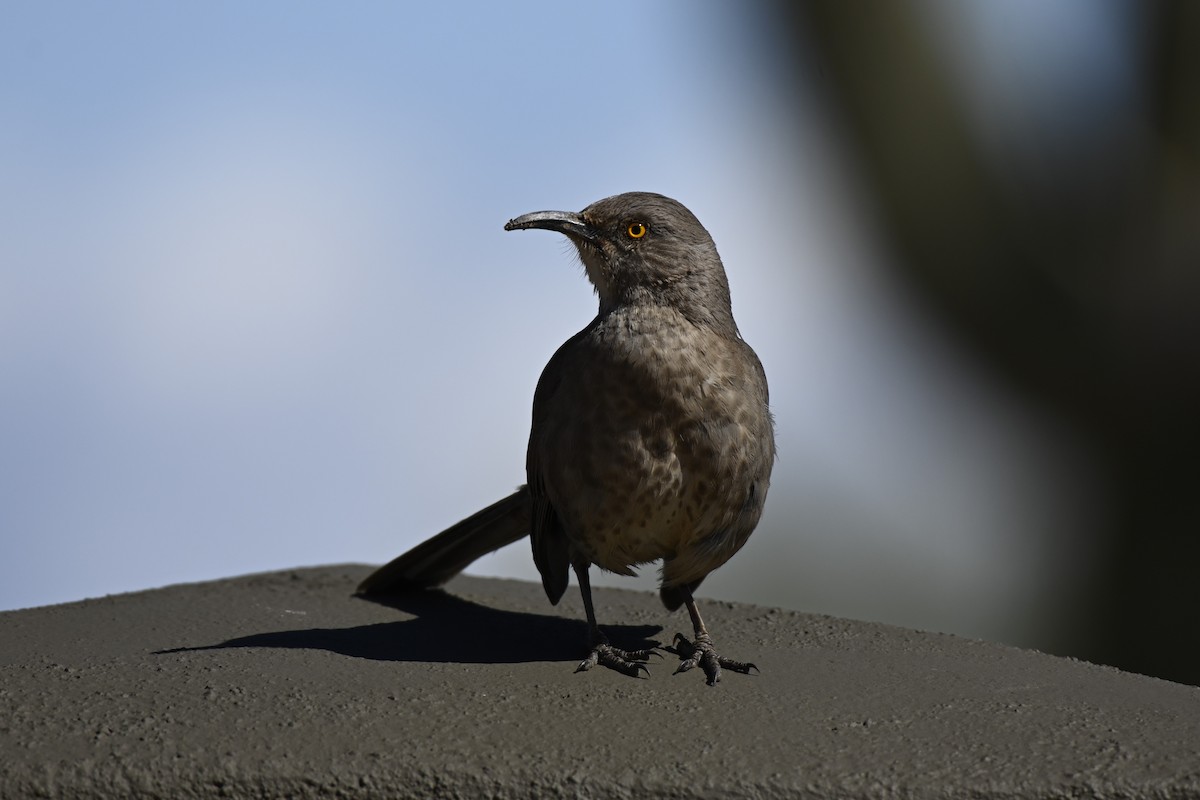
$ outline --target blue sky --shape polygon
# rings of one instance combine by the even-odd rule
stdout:
[[[9,5],[0,34],[0,609],[299,565],[385,560],[522,483],[530,398],[540,369],[555,347],[594,315],[595,299],[565,241],[546,233],[504,234],[503,221],[532,209],[577,208],[620,190],[654,190],[683,200],[709,227],[727,264],[739,326],[768,368],[782,451],[764,523],[745,551],[704,585],[707,594],[1003,638],[1048,580],[1043,533],[1064,523],[1047,481],[1061,478],[1037,422],[897,300],[838,146],[803,89],[782,80],[738,5],[688,2],[579,4],[39,3]],[[518,545],[477,564],[476,573],[536,577],[526,548]]]

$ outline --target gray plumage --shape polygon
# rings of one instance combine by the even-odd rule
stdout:
[[[762,515],[774,457],[774,440],[765,373],[754,351],[742,340],[732,314],[727,277],[711,236],[685,206],[662,195],[638,192],[603,199],[578,212],[535,212],[510,220],[505,230],[540,228],[563,232],[574,244],[600,299],[598,316],[560,347],[544,369],[535,392],[527,462],[527,486],[385,565],[361,584],[360,593],[381,593],[405,587],[439,585],[481,555],[530,534],[534,559],[550,601],[557,604],[567,586],[569,565],[580,580],[593,648],[580,669],[599,663],[636,676],[650,651],[625,652],[610,645],[596,624],[586,572],[591,564],[628,576],[636,565],[662,560],[661,597],[669,610],[686,604],[695,630],[695,640],[675,637],[682,670],[701,665],[712,685],[723,667],[747,672],[753,665],[717,657],[691,594],[701,581],[743,546]]]

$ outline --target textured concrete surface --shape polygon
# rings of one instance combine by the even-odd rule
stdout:
[[[585,632],[574,591],[559,609],[548,606],[538,585],[460,577],[443,593],[423,593],[383,605],[350,596],[367,567],[339,566],[258,575],[0,614],[0,798],[74,797],[770,797],[1155,798],[1200,796],[1200,690],[1042,654],[945,636],[760,607],[706,602],[703,607],[718,644],[731,656],[757,661],[762,675],[727,674],[719,687],[707,688],[699,671],[674,676],[671,655],[641,680],[602,670],[573,675]],[[617,643],[662,640],[687,627],[684,613],[668,616],[652,594],[602,589],[595,592],[599,613]]]

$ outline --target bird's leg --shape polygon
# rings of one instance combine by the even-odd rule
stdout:
[[[573,563],[584,605],[589,629],[589,645],[591,649],[587,657],[579,663],[576,672],[588,670],[597,664],[604,666],[633,677],[637,677],[641,671],[650,672],[645,663],[651,655],[661,655],[654,649],[631,651],[622,650],[612,646],[597,624],[593,606],[587,563]]]
[[[720,680],[722,668],[745,674],[758,669],[753,663],[736,661],[719,656],[714,649],[711,638],[699,613],[696,603],[689,589],[685,603],[694,628],[694,639],[690,641],[681,633],[677,633],[674,638],[674,648],[682,660],[674,674],[687,671],[698,666],[705,672],[707,685],[713,686]]]

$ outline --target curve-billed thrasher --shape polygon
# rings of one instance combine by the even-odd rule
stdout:
[[[544,369],[535,392],[527,462],[527,486],[408,551],[366,578],[358,589],[364,595],[440,585],[482,555],[528,535],[547,596],[556,605],[568,585],[568,564],[577,575],[588,620],[591,651],[578,669],[601,664],[635,677],[653,650],[625,651],[612,646],[596,624],[588,576],[589,565],[630,576],[632,566],[662,559],[661,600],[670,611],[686,604],[694,627],[694,641],[675,635],[682,671],[701,665],[710,686],[719,680],[721,667],[747,673],[754,665],[718,657],[692,595],[704,577],[740,550],[760,519],[773,462],[774,440],[765,373],[755,353],[741,338],[732,314],[726,273],[710,235],[688,209],[672,199],[653,193],[627,193],[598,201],[579,213],[552,211],[530,213],[508,221],[505,230],[540,228],[562,232],[573,242],[600,299],[598,316],[560,347]]]

